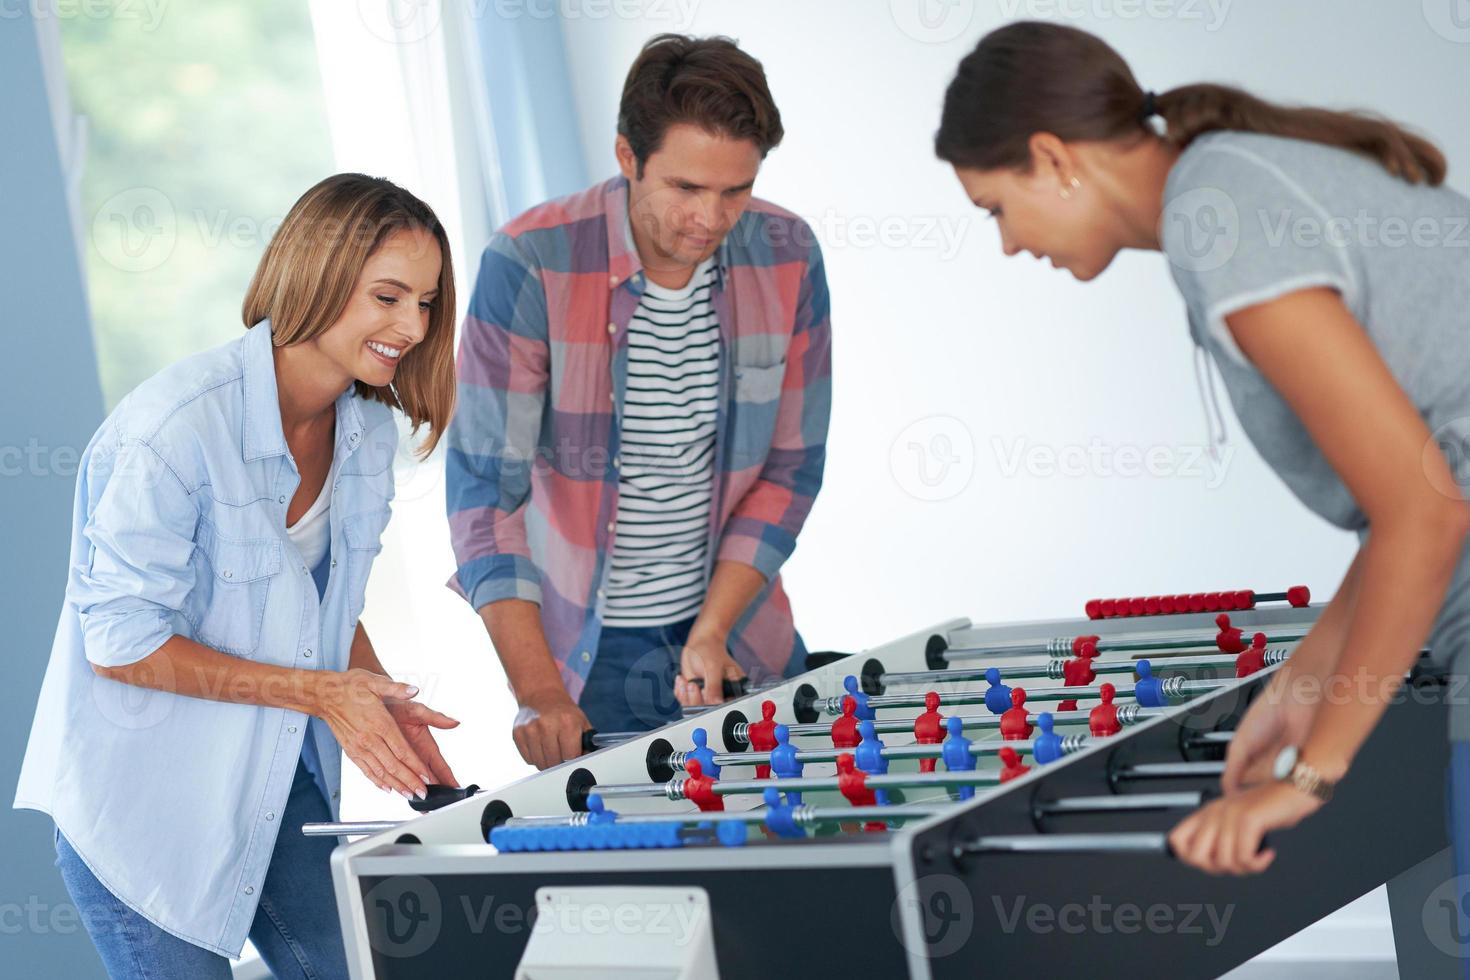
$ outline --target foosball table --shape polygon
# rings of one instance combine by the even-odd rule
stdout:
[[[422,816],[396,823],[315,825],[307,831],[357,837],[335,850],[332,875],[353,978],[885,977],[948,978],[1086,970],[1090,976],[1216,977],[1387,881],[1400,963],[1415,962],[1414,977],[1459,965],[1430,947],[1421,920],[1428,892],[1448,873],[1444,777],[1448,759],[1444,681],[1427,667],[1414,670],[1328,805],[1294,829],[1272,835],[1274,864],[1258,877],[1213,877],[1172,859],[1166,831],[1216,793],[1232,731],[1264,682],[1306,634],[1319,611],[1299,588],[1271,596],[1247,592],[1093,601],[1080,619],[984,625],[956,619],[854,655],[818,654],[800,676],[772,681],[649,733],[586,733],[584,756],[498,789],[434,787]]]

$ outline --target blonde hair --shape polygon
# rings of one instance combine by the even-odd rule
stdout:
[[[421,460],[433,451],[449,422],[455,403],[454,337],[455,295],[450,246],[445,230],[429,206],[391,181],[354,172],[330,176],[309,189],[291,208],[265,250],[243,301],[242,314],[247,329],[269,318],[275,346],[287,346],[315,338],[340,318],[369,258],[396,232],[422,230],[436,238],[441,255],[438,295],[431,308],[425,339],[404,354],[389,387],[375,387],[357,381],[357,395],[398,409],[409,418],[414,435],[425,423],[430,430],[416,452]]]

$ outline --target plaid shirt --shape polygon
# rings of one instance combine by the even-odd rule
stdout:
[[[447,435],[447,506],[458,570],[448,584],[476,608],[511,597],[539,602],[545,635],[570,695],[578,698],[598,650],[603,600],[617,513],[620,417],[626,388],[629,323],[642,295],[644,277],[627,216],[628,183],[621,176],[588,190],[537,206],[496,233],[485,250],[460,341],[458,408]],[[764,574],[767,583],[730,633],[730,653],[755,681],[799,670],[791,608],[777,571],[792,551],[821,483],[830,408],[830,302],[820,250],[808,224],[780,208],[754,198],[718,250],[712,302],[721,326],[721,392],[706,583],[717,559],[744,562]]]

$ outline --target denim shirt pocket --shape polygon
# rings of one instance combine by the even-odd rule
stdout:
[[[271,579],[281,571],[281,545],[279,541],[262,539],[231,539],[220,534],[212,522],[202,518],[198,526],[195,555],[196,567],[195,583],[186,605],[185,615],[194,627],[198,642],[223,652],[246,656],[254,653],[259,641]]]
[[[360,618],[365,606],[365,591],[374,560],[382,549],[381,535],[392,513],[385,507],[349,516],[343,521],[343,530],[346,546],[347,593],[346,598],[349,623],[355,625]]]
[[[737,471],[762,464],[770,451],[787,364],[785,360],[766,366],[739,364],[733,365],[733,398],[730,406],[732,416],[729,447],[729,469]]]

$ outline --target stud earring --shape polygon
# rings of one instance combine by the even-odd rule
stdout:
[[[1080,182],[1075,176],[1070,179],[1070,189],[1066,187],[1062,188],[1059,192],[1061,198],[1065,200],[1070,200],[1072,196],[1072,189],[1080,188]]]

